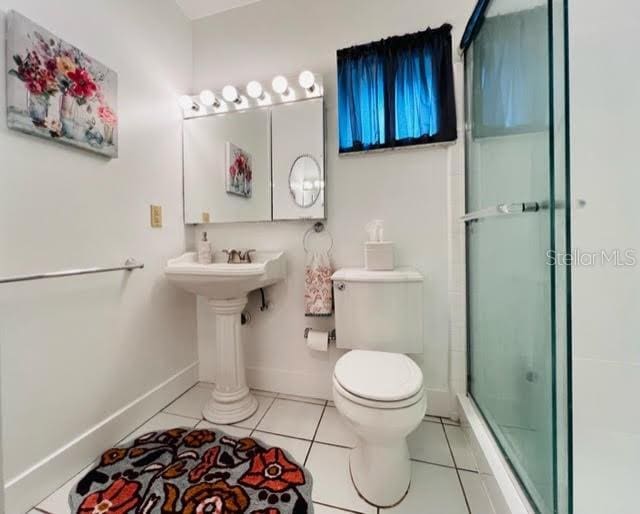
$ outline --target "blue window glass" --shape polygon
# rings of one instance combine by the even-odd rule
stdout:
[[[341,153],[453,140],[457,137],[452,61],[451,25],[444,25],[438,29],[428,29],[418,33],[395,37],[338,51],[338,97],[339,145]]]
[[[340,126],[346,129],[340,131],[340,148],[346,148],[353,147],[356,142],[364,146],[371,146],[385,143],[385,122],[384,73],[382,60],[376,55],[371,53],[360,56],[350,60],[349,64],[340,68],[338,74],[339,89],[352,92],[348,95],[339,95],[339,106]]]

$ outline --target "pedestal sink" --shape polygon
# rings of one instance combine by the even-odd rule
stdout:
[[[221,424],[230,424],[246,419],[255,413],[259,404],[247,387],[241,333],[241,314],[247,302],[248,293],[259,288],[266,287],[284,279],[286,274],[286,260],[283,252],[252,252],[252,263],[228,264],[225,255],[217,252],[213,264],[198,264],[196,252],[190,252],[174,259],[169,260],[165,268],[165,274],[172,283],[189,292],[206,297],[216,319],[216,383],[210,399],[203,410],[204,417],[211,422]]]

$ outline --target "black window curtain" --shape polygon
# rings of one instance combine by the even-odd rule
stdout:
[[[344,49],[338,51],[338,96],[339,142],[340,153],[449,141],[457,138],[452,58],[451,25],[446,24],[441,27]]]

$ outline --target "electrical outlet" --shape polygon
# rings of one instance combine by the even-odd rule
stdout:
[[[162,207],[157,205],[150,205],[150,222],[152,228],[162,228]]]
[[[202,215],[202,222],[205,223],[210,223],[210,213],[208,212],[203,212]]]

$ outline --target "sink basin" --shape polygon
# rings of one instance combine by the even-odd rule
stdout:
[[[252,263],[230,264],[226,263],[226,255],[221,252],[215,254],[213,264],[198,264],[196,252],[190,252],[169,261],[165,267],[165,274],[169,281],[188,292],[206,297],[215,317],[216,334],[215,345],[216,352],[215,373],[215,386],[207,403],[203,407],[203,415],[210,422],[220,424],[232,424],[249,418],[257,411],[258,403],[247,386],[243,347],[241,337],[241,314],[247,303],[247,294],[255,289],[266,287],[284,279],[286,275],[286,260],[283,252],[252,252]]]
[[[198,264],[197,259],[197,253],[193,252],[186,253],[179,257],[169,260],[165,268],[165,273],[168,279],[186,291],[212,299],[227,299],[244,297],[251,291],[271,285],[285,278],[286,272],[286,260],[283,252],[265,252],[252,252],[252,263],[230,264],[226,263],[226,255],[221,252],[216,252],[213,264]]]

